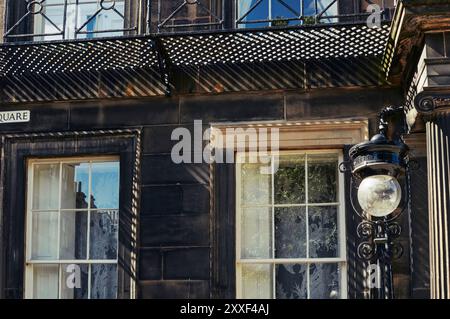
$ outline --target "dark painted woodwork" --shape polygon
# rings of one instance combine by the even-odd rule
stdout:
[[[128,298],[130,294],[130,280],[133,274],[130,255],[134,252],[133,248],[137,243],[131,242],[132,225],[130,221],[133,216],[132,208],[133,196],[132,185],[134,173],[134,165],[136,154],[136,145],[135,134],[117,134],[101,135],[85,137],[72,135],[67,137],[48,135],[42,136],[5,138],[3,146],[5,154],[2,161],[4,190],[2,208],[4,234],[1,244],[3,248],[1,259],[4,263],[1,272],[3,284],[1,291],[2,296],[6,298],[23,298],[25,254],[25,197],[27,181],[26,159],[40,157],[59,157],[91,155],[120,155],[120,196],[119,201],[120,205],[119,234],[119,289],[118,294],[119,298]]]
[[[236,188],[235,184],[236,178],[235,164],[216,164],[214,167],[214,178],[212,191],[214,202],[212,206],[213,210],[212,241],[212,298],[235,298],[236,294],[236,248],[235,244],[236,232],[235,226],[236,214]]]
[[[346,214],[345,219],[347,236],[346,239],[346,245],[348,262],[347,271],[348,276],[347,281],[347,291],[349,299],[361,299],[365,298],[365,284],[366,278],[364,274],[366,267],[368,266],[366,262],[358,256],[358,246],[362,240],[357,235],[356,230],[361,219],[353,209],[350,200],[350,191],[351,172],[346,170],[344,174],[345,196],[346,199],[345,204],[345,208]],[[352,145],[346,145],[343,150],[344,157],[344,161],[349,161],[349,155],[348,153]]]
[[[429,299],[430,295],[429,250],[429,233],[428,210],[428,189],[427,166],[427,160],[425,156],[419,158],[414,158],[419,164],[418,169],[411,172],[411,204],[409,208],[409,212],[411,235],[411,257],[410,261],[411,275],[411,298]]]

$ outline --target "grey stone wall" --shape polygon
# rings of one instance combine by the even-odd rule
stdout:
[[[371,135],[377,130],[377,114],[383,105],[397,105],[402,97],[399,89],[363,88],[346,89],[319,89],[306,92],[294,91],[285,91],[207,95],[189,95],[133,99],[101,100],[70,102],[18,104],[0,106],[0,111],[15,108],[31,110],[31,122],[19,124],[2,124],[2,132],[35,132],[92,130],[139,127],[143,128],[143,156],[142,160],[139,271],[139,298],[207,298],[212,296],[212,276],[213,268],[210,257],[213,247],[211,240],[212,224],[209,177],[210,169],[209,164],[174,164],[170,156],[171,148],[176,142],[170,139],[173,128],[182,126],[191,129],[195,120],[202,120],[205,126],[215,122],[260,121],[297,121],[362,117],[369,118]]]

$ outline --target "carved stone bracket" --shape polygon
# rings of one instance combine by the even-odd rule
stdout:
[[[425,91],[420,93],[415,97],[414,102],[415,107],[418,112],[424,115],[431,115],[433,112],[446,109],[450,110],[450,93],[435,92],[429,91]]]

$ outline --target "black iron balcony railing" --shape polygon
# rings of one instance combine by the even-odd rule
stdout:
[[[396,0],[7,0],[5,37],[5,41],[40,41],[78,39],[100,37],[115,37],[156,33],[175,33],[209,30],[246,28],[262,28],[286,26],[326,24],[363,23],[373,18],[383,22],[391,19]]]

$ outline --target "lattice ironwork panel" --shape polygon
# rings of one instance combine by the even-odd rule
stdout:
[[[178,35],[156,35],[128,38],[66,41],[32,44],[4,44],[0,46],[0,74],[3,78],[3,101],[14,102],[80,99],[92,98],[163,95],[171,92],[204,93],[321,87],[372,86],[382,83],[380,59],[388,38],[389,27],[369,28],[364,25],[335,26],[237,32],[221,32]]]
[[[39,74],[43,73],[66,72],[93,71],[113,69],[138,68],[153,66],[158,63],[157,54],[153,46],[153,40],[146,38],[132,38],[128,39],[101,40],[89,41],[63,42],[54,42],[29,45],[4,45],[0,47],[0,74],[17,76],[26,73]]]
[[[151,68],[145,68],[141,69],[122,69],[98,71],[42,74],[29,74],[26,76],[8,76],[3,79],[1,102],[7,103],[48,101],[58,101],[109,98],[132,97],[161,96],[165,95],[166,87],[160,80],[158,70]]]
[[[174,65],[202,65],[224,63],[246,63],[270,61],[300,60],[365,56],[376,56],[382,54],[389,34],[389,25],[384,25],[380,28],[371,28],[365,25],[348,25],[344,26],[299,28],[283,30],[272,30],[245,32],[203,34],[165,37],[161,38],[168,55]]]
[[[360,57],[352,58],[339,58],[302,61],[280,61],[248,63],[180,66],[176,69],[182,85],[175,85],[182,93],[214,93],[248,91],[275,90],[344,87],[361,87],[383,85],[387,84],[381,75],[379,65],[380,59],[376,57]]]

